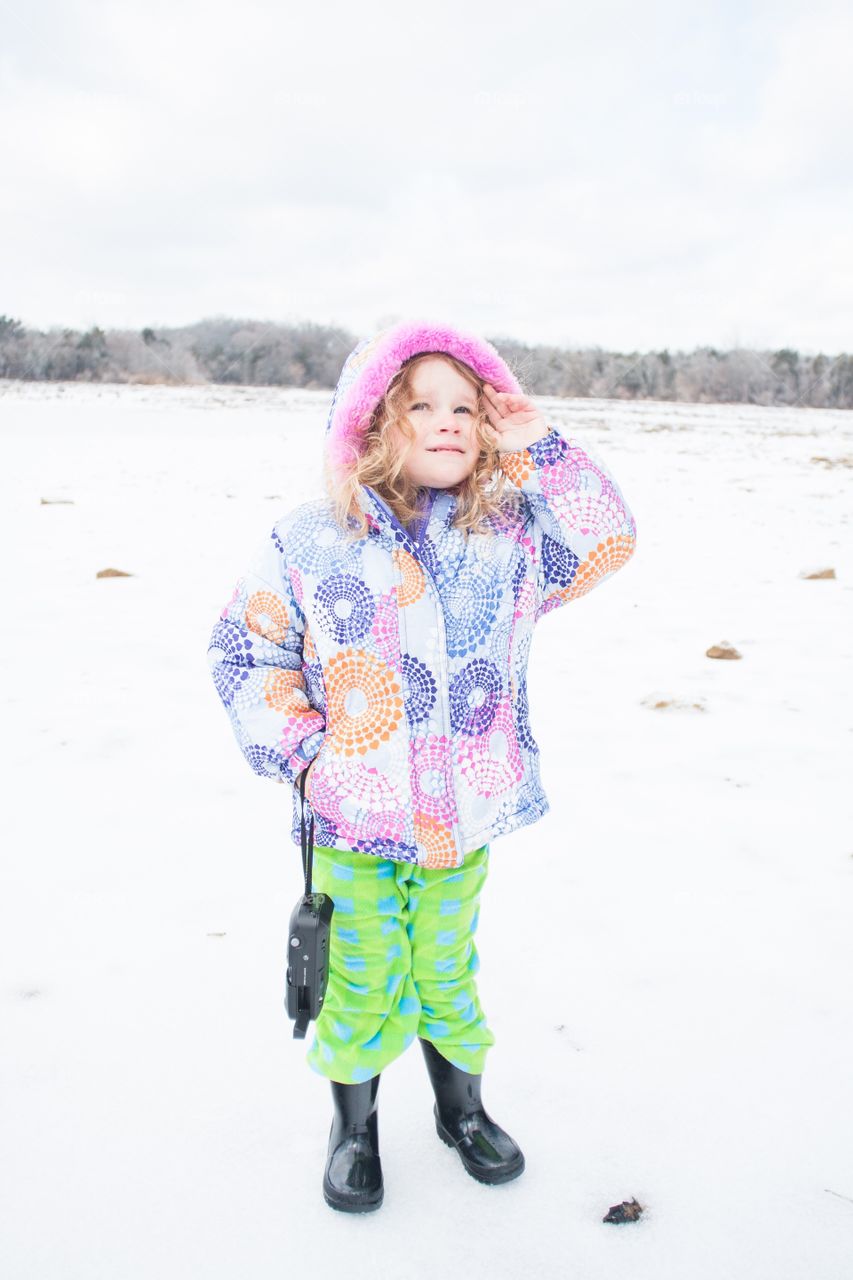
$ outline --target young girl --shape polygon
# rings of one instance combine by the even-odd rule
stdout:
[[[528,717],[526,670],[533,626],[541,616],[586,593],[627,562],[635,549],[635,521],[606,466],[542,416],[491,344],[442,324],[406,323],[359,343],[344,363],[327,421],[324,469],[327,497],[300,505],[276,522],[213,628],[209,651],[212,674],[244,756],[255,772],[293,787],[293,843],[301,843],[300,774],[315,822],[314,889],[334,899],[327,993],[306,1060],[331,1082],[334,1110],[322,1187],[328,1205],[354,1213],[379,1208],[384,1194],[376,1124],[380,1073],[418,1036],[433,1087],[436,1130],[475,1178],[494,1185],[521,1174],[523,1152],[483,1108],[479,1089],[487,1051],[495,1042],[478,999],[475,934],[492,839],[538,820],[549,810]]]

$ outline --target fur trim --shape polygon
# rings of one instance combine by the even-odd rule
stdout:
[[[446,325],[423,322],[405,322],[380,332],[373,338],[360,343],[348,357],[340,376],[328,420],[326,447],[333,466],[344,465],[351,459],[353,445],[357,448],[363,435],[363,424],[378,404],[392,378],[406,360],[414,355],[429,352],[446,352],[465,362],[499,391],[521,393],[521,387],[505,362],[491,344],[474,334]]]

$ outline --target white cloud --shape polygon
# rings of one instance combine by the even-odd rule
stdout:
[[[472,326],[521,338],[633,348],[747,341],[839,350],[850,342],[847,314],[853,256],[849,235],[851,79],[845,62],[853,19],[836,5],[804,13],[796,4],[631,6],[621,3],[576,11],[538,0],[504,21],[483,0],[454,12],[441,2],[404,30],[392,5],[330,3],[321,8],[148,3],[110,6],[78,1],[15,18],[0,63],[3,118],[15,120],[0,146],[4,180],[0,233],[9,246],[0,309],[35,324],[179,324],[211,313],[338,322],[366,332],[383,313],[445,312]]]

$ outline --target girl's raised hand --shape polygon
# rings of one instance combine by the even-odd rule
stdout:
[[[497,392],[491,384],[484,383],[483,393],[486,403],[486,418],[492,429],[495,444],[499,452],[522,450],[548,433],[548,428],[542,415],[530,398],[522,394]]]

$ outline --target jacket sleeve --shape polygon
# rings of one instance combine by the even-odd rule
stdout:
[[[587,593],[626,563],[635,551],[636,523],[613,476],[599,459],[585,450],[579,442],[548,423],[548,433],[525,449],[501,453],[500,468],[522,493],[528,513],[523,541],[535,569],[537,588],[536,618]]]
[[[228,715],[240,750],[255,773],[294,785],[322,745],[326,716],[310,703],[303,668],[313,649],[303,613],[295,596],[277,527],[257,550],[244,574],[240,577],[211,634],[207,655],[214,684]]]

